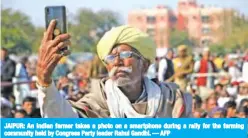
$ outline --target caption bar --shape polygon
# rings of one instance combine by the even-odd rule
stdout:
[[[178,138],[187,136],[188,137],[195,137],[200,135],[203,136],[214,138],[214,136],[222,135],[226,138],[235,136],[236,137],[242,138],[247,136],[247,120],[243,119],[2,119],[1,127],[2,133],[2,137],[69,137],[110,137],[128,137],[132,136],[139,137],[178,137]],[[224,133],[228,131],[228,134]]]

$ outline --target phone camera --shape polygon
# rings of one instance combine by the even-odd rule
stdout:
[[[48,7],[46,10],[47,14],[49,14],[49,10],[50,11]]]

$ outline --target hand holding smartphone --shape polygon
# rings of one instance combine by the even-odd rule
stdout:
[[[53,31],[53,39],[54,39],[59,35],[67,33],[67,29],[66,14],[66,10],[65,6],[49,6],[45,7],[45,15],[46,29],[47,29],[49,25],[52,20],[56,20],[56,25]],[[65,51],[63,50],[67,50],[70,48],[68,47],[61,49],[61,52]]]
[[[39,51],[36,70],[37,74],[37,82],[40,86],[45,87],[47,87],[51,85],[52,81],[52,73],[57,65],[61,58],[70,54],[69,46],[71,45],[70,39],[70,35],[67,33],[66,22],[66,14],[65,7],[63,6],[50,6],[45,8],[46,26],[46,30],[43,36],[39,50]]]

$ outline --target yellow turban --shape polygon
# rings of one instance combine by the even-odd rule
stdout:
[[[143,56],[144,57],[149,60],[152,61],[155,59],[155,52],[156,46],[153,40],[145,33],[140,31],[140,30],[130,26],[125,25],[123,26],[117,27],[112,29],[104,34],[104,35],[99,42],[97,46],[97,52],[100,59],[103,60],[111,51],[116,44],[126,44],[138,50]]]
[[[178,46],[178,51],[187,50],[187,46],[185,45],[182,45]]]

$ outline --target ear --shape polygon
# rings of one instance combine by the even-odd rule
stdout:
[[[143,65],[143,70],[142,70],[144,74],[146,73],[149,67],[149,62],[150,61],[147,60],[143,61],[143,63],[142,67]]]

